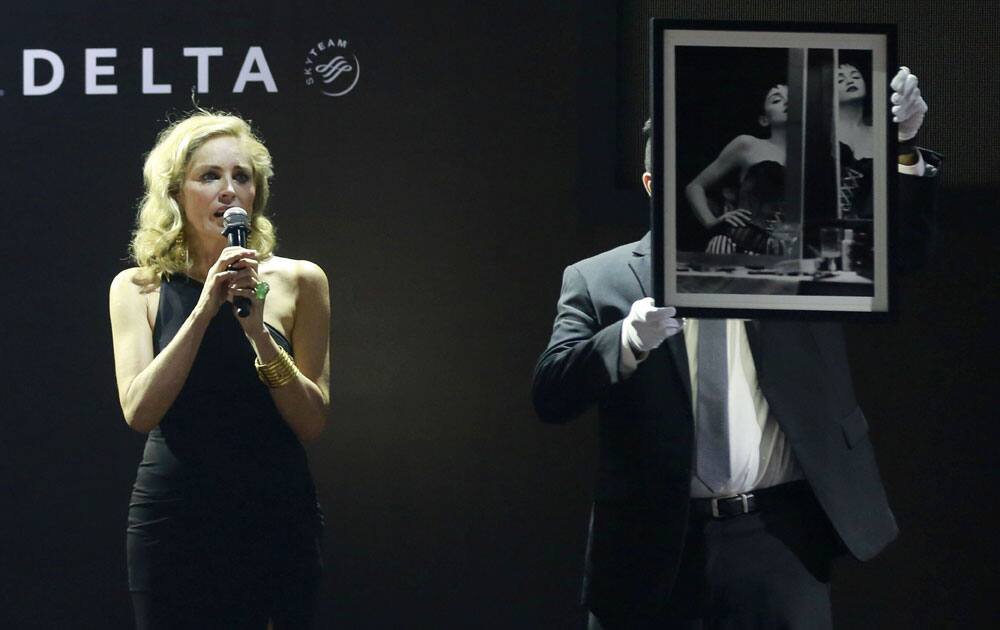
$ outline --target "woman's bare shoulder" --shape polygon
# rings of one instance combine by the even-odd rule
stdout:
[[[737,136],[727,145],[727,149],[745,151],[751,150],[766,142],[764,139],[748,134],[742,134]]]
[[[160,286],[159,279],[151,275],[148,270],[138,267],[133,267],[119,272],[111,282],[109,294],[109,306],[113,324],[118,321],[120,325],[130,322],[146,321],[152,330],[158,305],[158,298]]]
[[[275,274],[298,285],[313,283],[320,281],[326,282],[326,274],[319,265],[310,261],[276,256],[271,256],[261,265],[264,272],[271,274]]]
[[[158,291],[160,282],[151,279],[148,270],[138,267],[132,267],[123,270],[117,274],[111,282],[110,289],[112,296],[124,297],[129,295],[142,296]]]

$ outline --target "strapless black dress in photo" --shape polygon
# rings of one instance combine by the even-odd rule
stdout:
[[[873,158],[856,158],[852,149],[846,143],[839,143],[841,173],[839,197],[841,216],[850,219],[871,219],[873,214]]]
[[[768,250],[773,244],[767,225],[768,221],[777,218],[785,209],[785,167],[777,162],[768,160],[753,164],[744,175],[738,193],[738,208],[750,212],[750,219],[742,226],[736,226],[723,222],[717,226],[706,250],[711,253],[748,253],[753,254],[776,253]]]

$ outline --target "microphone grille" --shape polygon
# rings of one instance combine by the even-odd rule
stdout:
[[[223,223],[224,227],[240,226],[249,227],[249,218],[245,209],[237,207],[233,207],[226,210],[223,215]]]

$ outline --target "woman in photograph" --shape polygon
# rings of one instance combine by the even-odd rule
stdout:
[[[266,216],[272,166],[270,153],[243,119],[201,110],[163,129],[144,166],[145,191],[130,249],[136,266],[119,273],[110,286],[110,310],[118,391],[125,420],[132,429],[148,435],[130,501],[127,535],[128,577],[138,628],[267,628],[304,628],[312,625],[321,570],[320,541],[323,519],[302,444],[320,435],[329,411],[329,293],[326,275],[315,263],[275,256],[275,229]],[[222,231],[224,212],[239,207],[249,215],[249,247],[230,246]],[[237,297],[250,300],[249,315],[240,318],[231,304]]]
[[[786,162],[788,90],[786,84],[772,86],[766,93],[758,124],[769,133],[766,139],[747,134],[735,137],[720,153],[685,189],[686,196],[695,215],[712,235],[706,251],[717,253],[780,253],[781,245],[768,237],[767,224],[781,218],[781,209],[784,202],[784,167]],[[873,157],[872,103],[866,74],[870,64],[870,52],[840,50],[834,88],[837,96],[836,134],[838,142],[840,173],[839,200],[840,216],[846,218],[871,218],[872,161]],[[723,189],[719,212],[712,211],[707,192],[720,185],[735,173],[739,182],[738,193]],[[901,68],[895,79],[901,82],[910,74],[907,68]],[[892,102],[897,103],[907,94],[902,87]]]
[[[763,253],[775,247],[770,243],[765,226],[766,222],[779,217],[784,199],[784,167],[786,159],[786,129],[788,106],[788,90],[786,85],[776,84],[767,90],[757,123],[768,132],[767,138],[745,134],[739,135],[727,144],[716,159],[703,170],[685,187],[685,194],[694,213],[705,228],[714,235],[709,241],[707,251],[714,253],[752,252]],[[734,193],[731,189],[723,189],[723,201],[717,214],[710,207],[708,191],[720,185],[735,174],[739,183]]]
[[[874,149],[872,123],[872,103],[868,88],[869,82],[861,68],[867,69],[871,62],[865,63],[864,55],[871,55],[865,52],[839,51],[839,63],[836,74],[836,90],[838,105],[836,128],[839,149],[840,177],[840,190],[839,197],[840,215],[845,218],[868,218],[872,216],[871,198]]]

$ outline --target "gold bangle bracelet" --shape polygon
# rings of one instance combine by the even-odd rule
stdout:
[[[277,357],[271,361],[265,364],[260,362],[259,358],[255,358],[255,367],[257,371],[259,379],[270,388],[276,388],[284,386],[293,380],[300,373],[292,358],[285,352],[283,348],[279,347]]]

